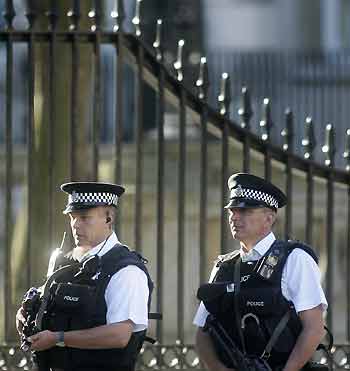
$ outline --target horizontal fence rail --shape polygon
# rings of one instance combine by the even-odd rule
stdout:
[[[206,281],[214,256],[232,249],[224,207],[227,201],[227,179],[232,172],[243,171],[255,173],[275,182],[286,192],[288,203],[277,228],[282,237],[299,237],[315,247],[319,255],[324,284],[330,304],[327,316],[327,327],[341,332],[341,341],[336,342],[330,356],[320,353],[319,359],[337,369],[349,369],[350,260],[349,255],[350,236],[347,228],[350,212],[350,129],[336,130],[337,121],[315,131],[315,121],[311,116],[298,117],[278,99],[279,119],[274,114],[275,102],[271,91],[258,93],[261,115],[254,115],[257,104],[247,85],[259,86],[257,75],[249,81],[239,74],[244,70],[216,71],[218,63],[213,56],[200,58],[195,84],[190,85],[184,60],[185,40],[178,40],[176,61],[165,61],[165,38],[162,19],[157,21],[153,46],[146,44],[143,33],[142,1],[135,1],[134,33],[125,31],[126,16],[123,1],[114,1],[112,10],[102,1],[92,1],[91,7],[84,2],[72,1],[66,15],[59,12],[59,3],[51,0],[49,9],[37,9],[29,2],[25,15],[28,29],[14,29],[15,12],[12,1],[7,0],[3,14],[4,29],[0,30],[0,67],[1,99],[0,154],[2,227],[0,234],[2,273],[0,287],[4,305],[0,311],[2,343],[0,350],[0,368],[10,370],[31,369],[30,356],[19,350],[14,325],[14,315],[26,287],[41,284],[50,249],[59,243],[61,233],[66,228],[61,212],[64,200],[58,191],[59,184],[71,180],[102,180],[125,184],[127,191],[118,210],[116,226],[118,233],[133,248],[149,258],[150,270],[156,284],[152,307],[163,314],[164,321],[151,325],[150,331],[158,340],[157,344],[143,347],[137,369],[201,369],[193,344],[194,331],[192,320],[197,304],[195,292],[200,283]],[[113,21],[113,29],[105,29],[102,20],[106,12]],[[240,62],[246,69],[256,63],[246,55]],[[343,301],[335,303],[341,285]],[[342,137],[343,148],[337,147],[337,135]],[[301,130],[296,130],[296,121],[303,122]],[[345,162],[338,167],[337,156]],[[315,155],[317,151],[323,155],[322,161]],[[17,120],[24,122],[22,129]],[[65,246],[71,244],[68,237]]]
[[[137,366],[137,370],[143,371],[145,370],[160,369],[202,369],[194,348],[192,345],[173,345],[168,345],[164,346],[160,345],[148,346],[142,348]],[[33,367],[32,360],[29,354],[23,352],[17,348],[13,347],[3,346],[0,353],[0,364],[3,370],[28,370]],[[321,352],[317,357],[317,361],[324,364],[330,362],[333,369],[347,369],[350,365],[348,355],[350,350],[348,345],[334,347],[330,357]],[[159,364],[159,354],[163,355]],[[181,368],[179,366],[181,361]]]

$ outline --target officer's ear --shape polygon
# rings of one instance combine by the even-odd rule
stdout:
[[[114,220],[114,212],[111,210],[107,210],[106,215],[106,222],[109,226],[111,230],[113,228]]]
[[[271,209],[266,209],[266,214],[265,214],[268,222],[272,227],[275,223],[277,215],[277,213]]]

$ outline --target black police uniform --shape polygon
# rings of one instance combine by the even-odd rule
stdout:
[[[137,253],[129,251],[125,245],[117,245],[101,257],[92,256],[89,262],[75,263],[72,259],[70,265],[71,269],[65,270],[62,275],[56,278],[50,289],[50,298],[41,328],[53,331],[63,331],[87,329],[106,324],[106,315],[107,309],[104,297],[105,290],[111,277],[121,269],[129,265],[134,265],[140,268],[147,276],[150,296],[154,286],[142,259]],[[120,349],[82,349],[66,347],[55,347],[42,352],[38,352],[38,361],[51,367],[68,371],[111,371],[115,370],[122,371],[129,371],[134,370],[137,355],[145,337],[145,331],[133,333],[127,347]]]
[[[212,283],[203,285],[199,288],[197,296],[204,304],[209,313],[204,327],[204,331],[208,330],[219,358],[227,367],[231,367],[241,358],[263,360],[262,368],[257,367],[252,369],[280,369],[286,362],[294,346],[301,329],[301,324],[292,302],[287,301],[282,294],[281,283],[283,268],[290,253],[296,248],[300,248],[309,254],[317,261],[316,257],[311,248],[298,242],[275,241],[265,255],[255,262],[241,262],[239,250],[223,256],[217,261],[218,270]],[[283,192],[271,183],[251,174],[238,173],[231,176],[228,181],[228,185],[230,192],[230,199],[225,208],[231,209],[264,208],[270,208],[275,211],[286,204],[287,199]]]
[[[199,289],[198,294],[210,314],[206,326],[210,326],[211,321],[216,320],[221,324],[241,352],[245,351],[250,355],[263,356],[272,369],[281,369],[286,362],[294,346],[301,329],[301,324],[292,302],[288,301],[282,294],[281,287],[281,281],[283,268],[289,255],[296,247],[308,252],[317,263],[317,257],[309,246],[293,241],[282,241],[276,240],[262,258],[253,262],[238,262],[240,255],[239,250],[220,257],[216,264],[218,270],[214,278],[213,283],[204,285]],[[240,290],[238,298],[238,311],[235,310],[234,298],[235,292],[231,290],[236,263],[240,265]],[[289,317],[268,355],[265,349],[276,328],[284,317],[287,312]],[[231,360],[214,335],[213,340],[218,356],[227,367],[233,367]],[[241,327],[243,336],[244,346],[237,330],[237,326]]]
[[[148,306],[149,310],[153,284],[144,263],[144,259],[138,254],[129,250],[126,246],[118,244],[100,257],[96,254],[79,263],[69,256],[62,260],[59,267],[47,280],[42,301],[45,305],[41,307],[40,330],[63,331],[88,329],[106,324],[106,318],[107,308],[105,300],[105,290],[112,276],[125,266],[134,265],[141,269],[147,276],[149,293]],[[133,333],[126,348],[104,349],[83,349],[57,346],[41,352],[35,352],[40,371],[49,369],[69,371],[130,371],[134,370],[136,359],[145,337],[145,330]],[[63,213],[66,214],[76,210],[100,206],[117,206],[119,197],[123,194],[124,188],[118,185],[106,183],[86,182],[73,182],[61,185],[61,189],[68,194],[68,203]]]

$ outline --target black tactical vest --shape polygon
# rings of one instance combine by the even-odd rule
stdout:
[[[126,246],[118,244],[101,257],[94,256],[81,263],[77,263],[72,260],[65,260],[64,263],[69,262],[71,268],[58,278],[50,287],[50,297],[46,313],[43,319],[42,329],[48,329],[52,331],[64,331],[86,329],[106,324],[106,315],[107,309],[104,296],[106,288],[112,276],[121,269],[129,265],[135,265],[147,274],[149,293],[148,309],[150,305],[150,301],[153,285],[142,257],[135,252],[130,251]],[[134,370],[136,359],[145,337],[146,331],[133,333],[128,344],[125,348],[113,349],[81,349],[65,347],[55,347],[43,352],[38,352],[38,359],[51,367],[72,371],[129,371]]]
[[[239,251],[220,257],[217,263],[219,269],[213,281],[211,288],[217,287],[222,294],[204,300],[204,304],[208,311],[217,319],[240,350],[243,351],[242,343],[237,330],[237,325],[241,327],[247,354],[261,356],[276,327],[286,312],[290,310],[290,318],[275,344],[269,357],[268,362],[272,368],[285,364],[294,346],[301,329],[301,324],[292,303],[286,300],[281,291],[281,280],[283,268],[290,253],[296,248],[303,249],[313,257],[317,263],[317,258],[311,248],[298,242],[290,241],[286,242],[276,240],[264,256],[257,261],[251,262],[240,262],[240,290],[238,296],[238,308],[240,315],[240,321],[238,325],[234,307],[234,289],[232,284],[234,280],[234,265],[240,257]],[[214,344],[220,359],[229,367],[233,367],[221,351],[220,345]]]

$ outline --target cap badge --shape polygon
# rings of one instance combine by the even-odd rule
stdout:
[[[73,191],[71,194],[71,202],[78,202],[78,199],[79,197],[76,191]]]
[[[234,190],[234,196],[237,197],[242,197],[243,195],[243,190],[241,186],[242,185],[237,185],[239,186],[235,189]]]

